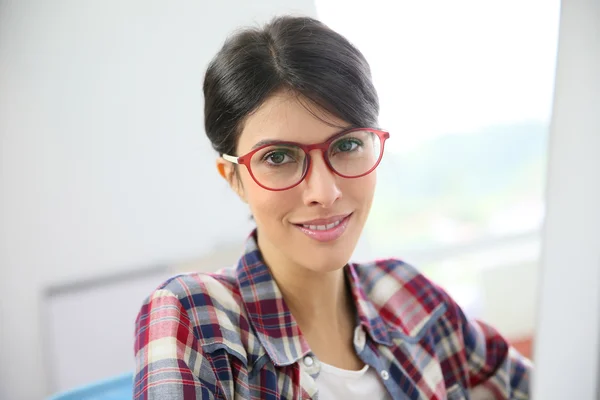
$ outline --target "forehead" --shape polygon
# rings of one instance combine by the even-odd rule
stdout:
[[[254,145],[265,140],[273,140],[290,141],[307,144],[322,142],[341,130],[349,127],[348,123],[334,116],[313,104],[308,100],[289,91],[282,91],[274,94],[264,101],[260,107],[246,118],[238,143],[238,150],[240,154],[251,150]]]

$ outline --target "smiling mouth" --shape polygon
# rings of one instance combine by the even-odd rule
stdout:
[[[312,239],[322,242],[328,242],[336,240],[343,235],[353,214],[354,213],[349,214],[327,219],[308,221],[310,223],[304,224],[294,224],[299,230]]]
[[[337,226],[342,222],[343,218],[342,219],[326,225],[312,225],[302,224],[301,226],[308,229],[315,230],[324,231],[329,230]]]

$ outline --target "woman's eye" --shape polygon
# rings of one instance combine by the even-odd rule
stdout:
[[[343,152],[347,152],[354,151],[359,145],[360,144],[356,142],[358,141],[346,139],[341,141],[336,144],[336,151]]]
[[[283,164],[292,161],[290,156],[287,154],[283,152],[272,152],[265,157],[265,159],[269,164],[276,165]]]
[[[281,163],[284,161],[285,157],[286,156],[280,153],[276,153],[271,155],[270,154],[269,160],[274,163],[277,164]]]

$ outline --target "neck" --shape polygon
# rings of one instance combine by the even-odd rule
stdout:
[[[348,330],[352,331],[355,321],[354,307],[351,294],[346,282],[344,269],[340,268],[333,271],[325,272],[314,271],[290,261],[267,243],[262,243],[259,236],[259,247],[265,262],[269,268],[286,302],[302,331],[307,336],[318,332],[315,331],[328,332],[338,332],[344,336],[348,334]]]

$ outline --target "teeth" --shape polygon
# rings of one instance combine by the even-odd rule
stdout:
[[[308,229],[313,230],[321,231],[328,230],[333,228],[341,223],[341,219],[340,221],[337,221],[330,224],[324,225],[303,225],[303,227]]]

